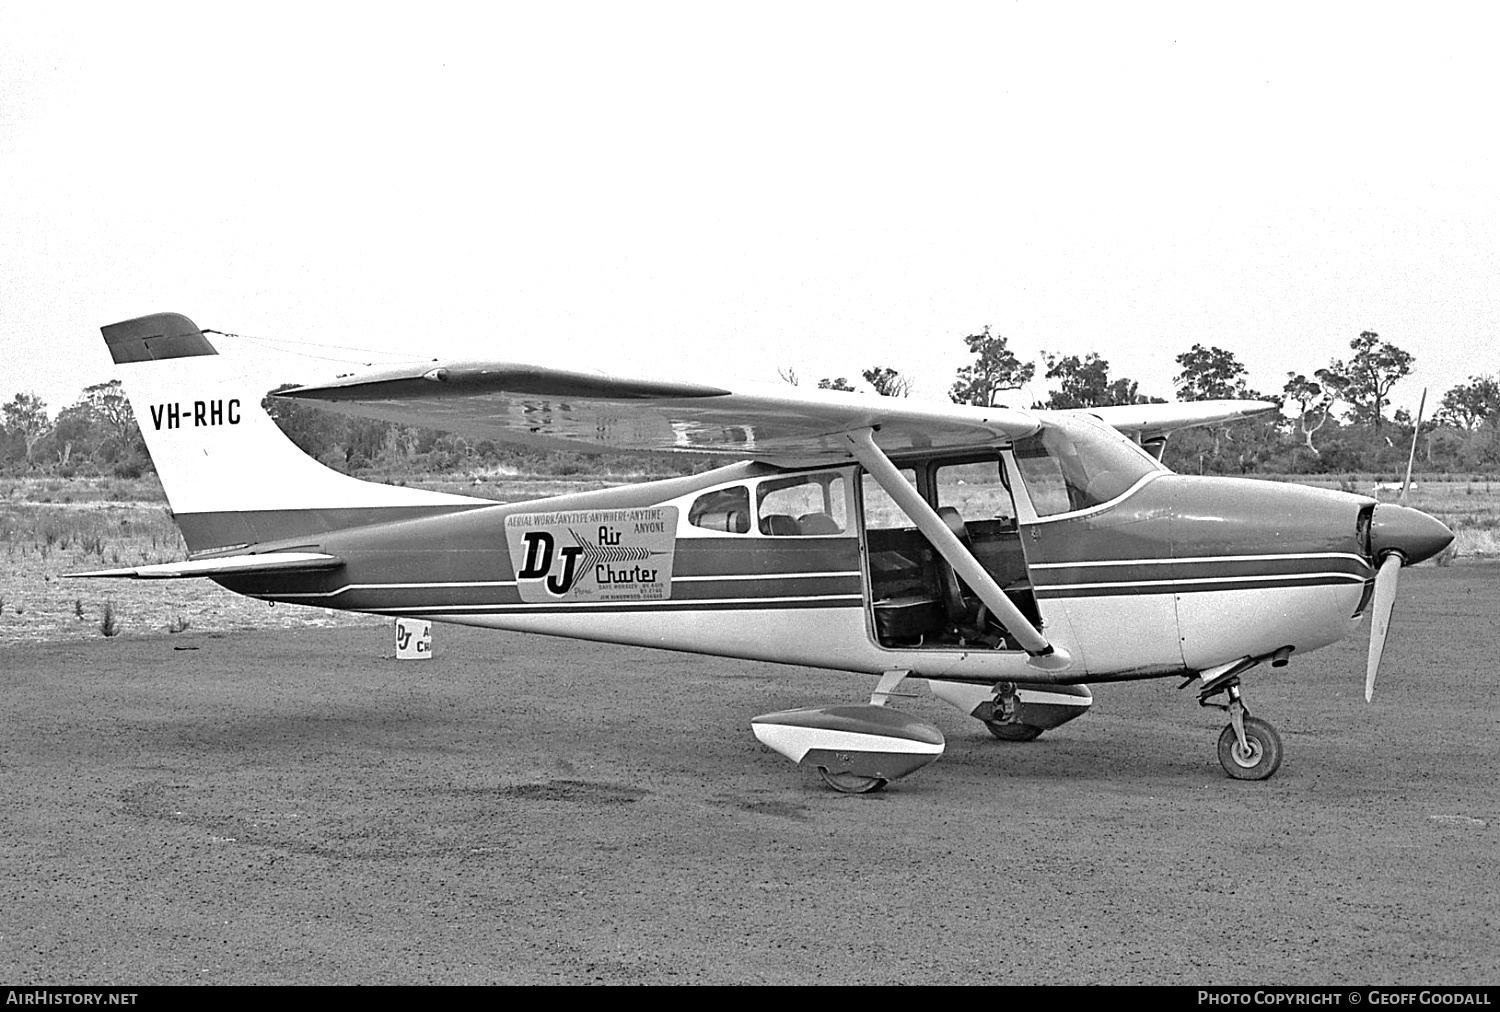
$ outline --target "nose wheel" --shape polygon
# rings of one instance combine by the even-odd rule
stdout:
[[[1270,778],[1280,766],[1284,754],[1280,736],[1269,722],[1250,716],[1242,701],[1238,677],[1231,676],[1209,683],[1200,695],[1200,705],[1217,707],[1227,711],[1231,723],[1222,730],[1218,741],[1217,754],[1222,767],[1231,778],[1245,780],[1264,780]],[[1209,702],[1210,698],[1222,692],[1226,694],[1228,703]]]
[[[1282,745],[1278,734],[1270,723],[1253,717],[1243,716],[1241,732],[1232,724],[1224,728],[1219,738],[1217,751],[1220,762],[1227,774],[1234,779],[1265,780],[1275,773],[1282,759]],[[1244,742],[1240,740],[1239,733],[1244,733]]]

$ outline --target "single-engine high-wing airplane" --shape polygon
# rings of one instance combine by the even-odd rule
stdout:
[[[80,574],[151,579],[202,576],[259,599],[824,668],[878,677],[870,703],[806,708],[756,716],[751,725],[758,738],[844,792],[864,792],[911,773],[943,753],[942,733],[885,705],[911,676],[1006,740],[1026,741],[1083,713],[1092,701],[1085,683],[1176,676],[1196,682],[1201,702],[1228,711],[1217,754],[1230,777],[1265,780],[1279,767],[1283,746],[1270,723],[1247,715],[1241,676],[1343,639],[1375,601],[1366,694],[1373,686],[1400,567],[1434,556],[1453,536],[1426,513],[1366,497],[1268,481],[1174,475],[1157,459],[1168,432],[1275,408],[1258,402],[1200,402],[1056,412],[958,406],[782,387],[722,387],[629,379],[498,362],[451,362],[375,371],[280,393],[358,415],[555,448],[704,452],[748,459],[687,477],[513,504],[365,482],[331,471],[294,448],[191,320],[163,313],[102,328],[190,553],[189,561]]]

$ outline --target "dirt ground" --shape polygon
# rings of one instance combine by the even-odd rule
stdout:
[[[1027,745],[997,743],[975,722],[929,696],[906,705],[949,736],[945,758],[879,795],[841,796],[755,741],[747,723],[758,712],[865,698],[873,681],[828,673],[437,626],[435,660],[397,663],[386,622],[354,618],[335,628],[152,631],[0,646],[2,806],[0,810],[0,978],[17,984],[352,983],[848,983],[1491,984],[1500,978],[1500,761],[1495,617],[1500,565],[1406,571],[1375,705],[1362,702],[1363,636],[1247,680],[1250,708],[1280,728],[1288,758],[1271,782],[1230,781],[1213,756],[1222,717],[1170,681],[1100,686],[1092,713]]]

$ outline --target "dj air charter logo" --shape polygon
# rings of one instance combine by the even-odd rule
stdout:
[[[634,509],[518,514],[506,518],[506,537],[521,599],[525,603],[640,601],[669,600],[678,510],[675,506]]]

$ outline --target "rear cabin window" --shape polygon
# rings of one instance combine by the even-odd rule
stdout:
[[[844,534],[849,528],[845,477],[841,474],[822,474],[761,481],[757,489],[757,526],[762,534],[774,536],[823,536]]]
[[[693,503],[688,512],[688,521],[691,526],[724,533],[741,534],[749,532],[751,516],[749,490],[744,485],[710,491],[699,496]]]

